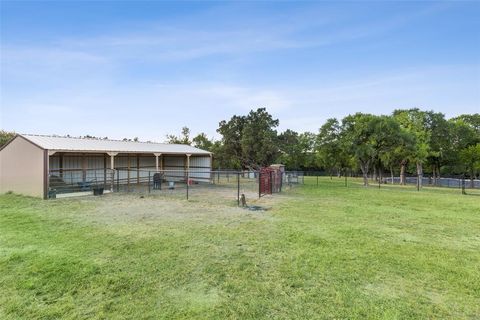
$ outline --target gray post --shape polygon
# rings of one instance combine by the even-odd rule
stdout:
[[[258,182],[259,182],[258,186],[258,190],[259,198],[261,198],[261,174],[262,173],[258,172]]]
[[[237,172],[237,203],[239,207],[240,205],[240,174],[241,173]]]
[[[148,173],[148,192],[150,195],[151,191],[151,185],[150,187],[151,181],[151,175],[149,170]]]
[[[186,186],[187,184],[186,191],[186,197],[188,201],[189,199],[189,175],[188,177],[189,173],[187,173],[187,179],[186,183],[187,181]]]
[[[273,193],[273,171],[268,172],[270,173],[270,191],[272,195]]]

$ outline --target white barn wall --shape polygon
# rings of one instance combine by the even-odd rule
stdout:
[[[198,181],[207,182],[209,182],[211,178],[210,174],[211,168],[211,157],[209,156],[194,156],[190,157],[190,175],[191,179]]]

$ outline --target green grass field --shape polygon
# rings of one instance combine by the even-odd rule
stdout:
[[[160,318],[243,319],[446,319],[480,319],[480,196],[461,196],[458,190],[428,189],[417,192],[411,187],[362,188],[355,182],[345,189],[342,180],[321,178],[318,188],[314,179],[307,179],[307,184],[278,195],[261,199],[258,203],[272,208],[264,212],[253,212],[212,202],[159,199],[153,196],[141,199],[134,194],[46,201],[14,195],[0,195],[0,319],[156,319]]]

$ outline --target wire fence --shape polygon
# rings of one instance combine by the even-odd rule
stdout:
[[[243,199],[250,200],[259,198],[265,195],[279,193],[295,186],[305,184],[306,176],[309,184],[319,186],[321,178],[328,176],[332,179],[342,179],[346,188],[353,182],[361,184],[361,175],[354,172],[346,172],[334,175],[321,171],[288,171],[282,172],[262,171],[212,170],[205,169],[199,170],[177,170],[111,169],[70,169],[50,170],[49,179],[49,198],[89,194],[99,195],[112,192],[126,193],[152,194],[166,197],[213,202],[224,201],[241,204]],[[402,179],[398,177],[382,177],[370,175],[369,182],[371,186],[402,185],[414,188],[419,191],[426,187],[456,188],[463,194],[480,194],[480,180],[463,175],[435,178],[428,176],[407,175]]]
[[[428,175],[421,176],[408,173],[403,178],[396,176],[393,177],[389,176],[380,176],[372,174],[368,174],[368,181],[370,186],[381,188],[383,186],[402,185],[420,191],[424,188],[433,188],[458,189],[463,194],[467,194],[480,195],[480,179],[478,179],[474,176],[472,177],[467,174],[462,174],[439,177],[435,177]],[[319,180],[323,177],[330,177],[330,179],[342,179],[344,182],[344,186],[350,186],[352,181],[357,184],[363,184],[362,175],[357,172],[351,172],[347,170],[346,172],[338,172],[334,174],[323,171],[310,171],[304,172],[304,176],[308,176],[308,185],[320,185]]]
[[[296,185],[304,183],[303,172],[280,172],[275,175],[266,175],[260,171],[212,170],[165,170],[109,169],[64,169],[62,170],[50,170],[49,179],[49,198],[65,197],[75,195],[93,194],[98,195],[111,192],[149,194],[174,198],[181,198],[189,200],[216,201],[223,201],[236,202],[239,206],[243,199],[249,200],[259,198],[267,194],[279,193]],[[262,188],[262,181],[269,180],[268,188]]]

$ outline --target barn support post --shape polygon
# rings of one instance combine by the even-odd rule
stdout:
[[[187,195],[187,200],[189,200],[189,194],[190,176],[190,158],[191,154],[186,154],[187,159],[186,164],[186,175]]]
[[[119,153],[115,152],[107,152],[107,153],[110,157],[110,168],[112,171],[111,188],[111,192],[115,191],[114,190],[115,171],[115,156]],[[117,175],[118,177],[118,172]]]
[[[127,156],[127,192],[131,191],[130,190],[130,176],[131,162],[131,158],[129,154]]]
[[[154,153],[155,159],[156,172],[158,173],[160,169],[159,168],[159,157],[163,154],[161,153]]]
[[[141,184],[140,183],[140,179],[139,172],[140,169],[139,164],[139,154],[137,154],[136,158],[137,164],[136,169],[137,167],[137,185]]]
[[[87,173],[86,168],[87,170],[87,159],[85,154],[82,154],[82,182],[85,183],[86,181]]]
[[[64,161],[64,157],[63,153],[60,153],[59,158],[59,170],[60,168],[59,172],[60,178],[63,179],[63,173]]]
[[[104,156],[103,162],[104,174],[104,188],[106,187],[107,175],[107,158],[105,154]]]
[[[214,175],[213,170],[213,154],[210,153],[210,175],[211,183],[215,183]]]

